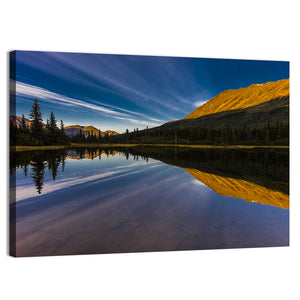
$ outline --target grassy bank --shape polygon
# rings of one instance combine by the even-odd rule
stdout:
[[[214,148],[235,149],[243,149],[266,148],[275,148],[288,149],[290,146],[262,145],[225,145],[227,146],[221,145],[197,145],[175,144],[77,144],[73,143],[70,145],[44,146],[22,146],[10,147],[10,151],[22,151],[45,150],[54,150],[65,149],[71,147],[88,147],[86,148],[93,147],[134,147],[140,146],[159,147],[172,147],[189,148],[216,149]]]
[[[105,144],[100,144],[96,143],[92,144],[81,144],[71,143],[71,146],[74,147],[135,147],[141,145],[139,144],[108,144],[109,143]],[[145,146],[145,144],[142,145]]]
[[[143,146],[148,146],[167,147],[173,147],[192,148],[203,148],[207,149],[212,148],[224,148],[241,149],[245,149],[264,148],[289,148],[289,146],[285,146],[279,145],[278,146],[274,145],[195,145],[177,144],[143,144]]]
[[[198,145],[176,144],[78,144],[72,143],[71,146],[76,147],[95,147],[99,146],[104,147],[135,147],[139,146],[154,147],[171,147],[192,148],[202,148],[206,149],[213,148],[223,148],[244,149],[265,148],[289,148],[289,146],[275,145]]]
[[[23,151],[40,150],[55,150],[64,149],[70,146],[64,145],[57,145],[55,146],[12,146],[10,147],[10,151]]]

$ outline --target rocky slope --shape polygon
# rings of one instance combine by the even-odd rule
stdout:
[[[230,111],[240,109],[245,109],[251,107],[257,106],[272,100],[289,96],[289,79],[284,80],[280,80],[276,82],[270,82],[263,84],[254,84],[246,88],[242,88],[235,90],[227,90],[222,92],[195,110],[183,119],[194,119],[206,115],[218,113],[226,111]]]

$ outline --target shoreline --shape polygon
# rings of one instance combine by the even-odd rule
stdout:
[[[217,148],[222,149],[249,149],[260,148],[289,149],[289,146],[283,145],[196,145],[174,144],[72,144],[68,145],[44,146],[10,146],[10,152],[28,151],[47,150],[55,150],[66,149],[72,147],[81,147],[92,148],[103,147],[107,148],[112,147],[136,147],[140,146],[147,147],[171,147],[188,148],[211,149]]]

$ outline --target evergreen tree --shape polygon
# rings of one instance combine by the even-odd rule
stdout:
[[[64,124],[62,119],[60,122],[60,131],[61,141],[62,143],[66,143],[67,141],[66,135],[64,129]]]
[[[98,142],[101,143],[102,141],[101,131],[99,127],[99,131]]]
[[[50,130],[50,126],[49,119],[47,119],[46,124],[46,130]]]
[[[36,98],[33,103],[31,111],[29,115],[31,119],[31,125],[30,129],[32,138],[35,140],[35,144],[43,144],[44,133],[42,121],[42,113],[41,113],[39,104],[37,100]]]
[[[27,126],[26,127],[26,122],[24,114],[22,114],[21,127],[23,130],[26,130]]]
[[[50,145],[54,145],[58,143],[58,136],[59,130],[57,126],[57,122],[56,120],[53,112],[51,112],[49,122],[47,122],[47,132],[48,142]]]
[[[50,117],[50,122],[49,120],[50,124],[50,128],[51,132],[57,132],[57,122],[56,120],[53,112],[51,112]]]

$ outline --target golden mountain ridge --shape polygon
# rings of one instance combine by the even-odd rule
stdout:
[[[194,119],[203,116],[207,115],[221,112],[247,108],[259,105],[266,102],[283,97],[289,96],[289,79],[284,79],[274,82],[270,82],[262,84],[253,84],[246,88],[240,88],[236,90],[227,90],[222,92],[195,110],[183,119]]]
[[[190,168],[182,168],[187,172],[195,178],[217,193],[223,196],[239,198],[243,199],[248,202],[256,202],[261,204],[270,205],[287,209],[289,208],[289,195],[286,194],[279,191],[272,190],[254,183],[241,179],[232,178],[203,172],[196,169]]]
[[[110,130],[102,131],[98,129],[93,126],[85,126],[75,125],[65,126],[65,131],[67,135],[75,135],[80,131],[81,131],[85,134],[83,135],[87,135],[89,134],[98,137],[99,135],[99,133],[102,137],[106,135],[111,136],[109,135],[114,135],[118,134],[118,132]]]

